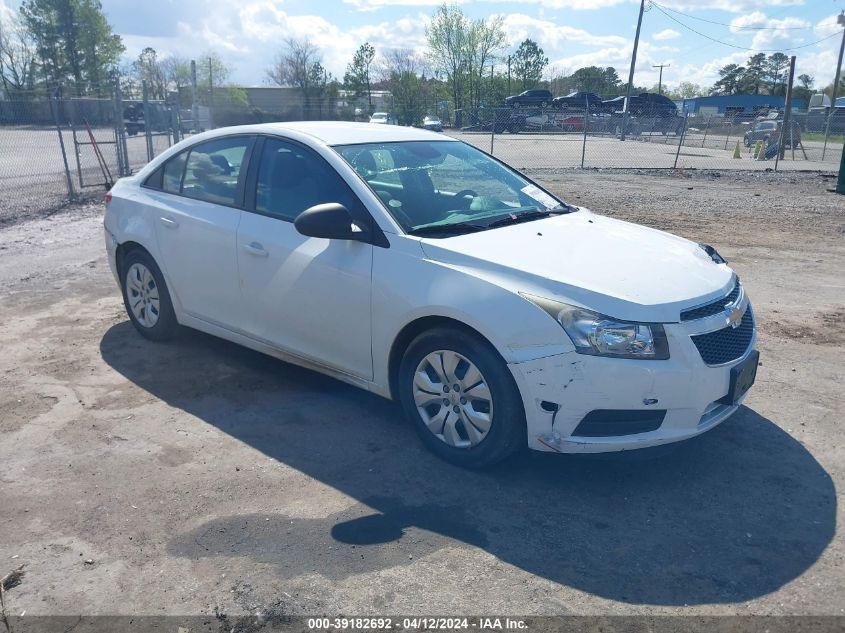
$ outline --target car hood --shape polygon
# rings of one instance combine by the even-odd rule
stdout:
[[[517,292],[529,293],[583,306],[620,319],[658,322],[677,322],[682,309],[718,298],[730,291],[735,275],[726,264],[717,264],[695,243],[658,230],[597,215],[583,209],[577,212],[470,234],[440,239],[422,239],[423,252],[431,260],[460,269]]]

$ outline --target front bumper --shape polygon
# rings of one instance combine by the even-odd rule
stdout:
[[[718,366],[707,366],[691,338],[688,324],[665,324],[671,357],[664,361],[644,361],[591,356],[571,352],[508,365],[521,393],[526,414],[529,447],[537,450],[567,453],[590,453],[618,451],[649,447],[684,440],[706,432],[731,416],[738,408],[745,396],[735,403],[725,404],[720,402],[730,390],[731,369],[745,361],[754,352],[756,328],[748,347],[740,358]],[[588,413],[598,410],[665,411],[665,416],[657,429],[644,432],[598,437],[586,437],[576,434],[576,429]]]

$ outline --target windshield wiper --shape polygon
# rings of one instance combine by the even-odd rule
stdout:
[[[458,235],[486,230],[488,226],[464,222],[458,222],[449,224],[431,225],[422,226],[408,231],[409,234],[421,236],[441,234]]]
[[[566,213],[569,211],[562,209],[547,210],[543,211],[537,210],[524,212],[517,214],[513,214],[499,219],[492,222],[487,225],[488,228],[492,228],[545,218]]]

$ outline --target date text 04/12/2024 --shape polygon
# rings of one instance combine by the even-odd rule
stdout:
[[[330,618],[309,618],[307,622],[308,628],[314,630],[384,630],[398,629],[409,630],[466,630],[470,629],[485,630],[524,630],[528,628],[524,620],[511,618],[489,617],[474,618],[458,617],[410,617],[402,618],[376,617]]]

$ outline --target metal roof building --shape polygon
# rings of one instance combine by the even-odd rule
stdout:
[[[781,95],[726,95],[697,97],[675,101],[679,109],[686,113],[692,113],[706,115],[728,115],[745,113],[752,114],[762,110],[773,109],[783,109],[785,104],[785,97]],[[804,99],[793,99],[793,110],[803,110],[807,107]]]

